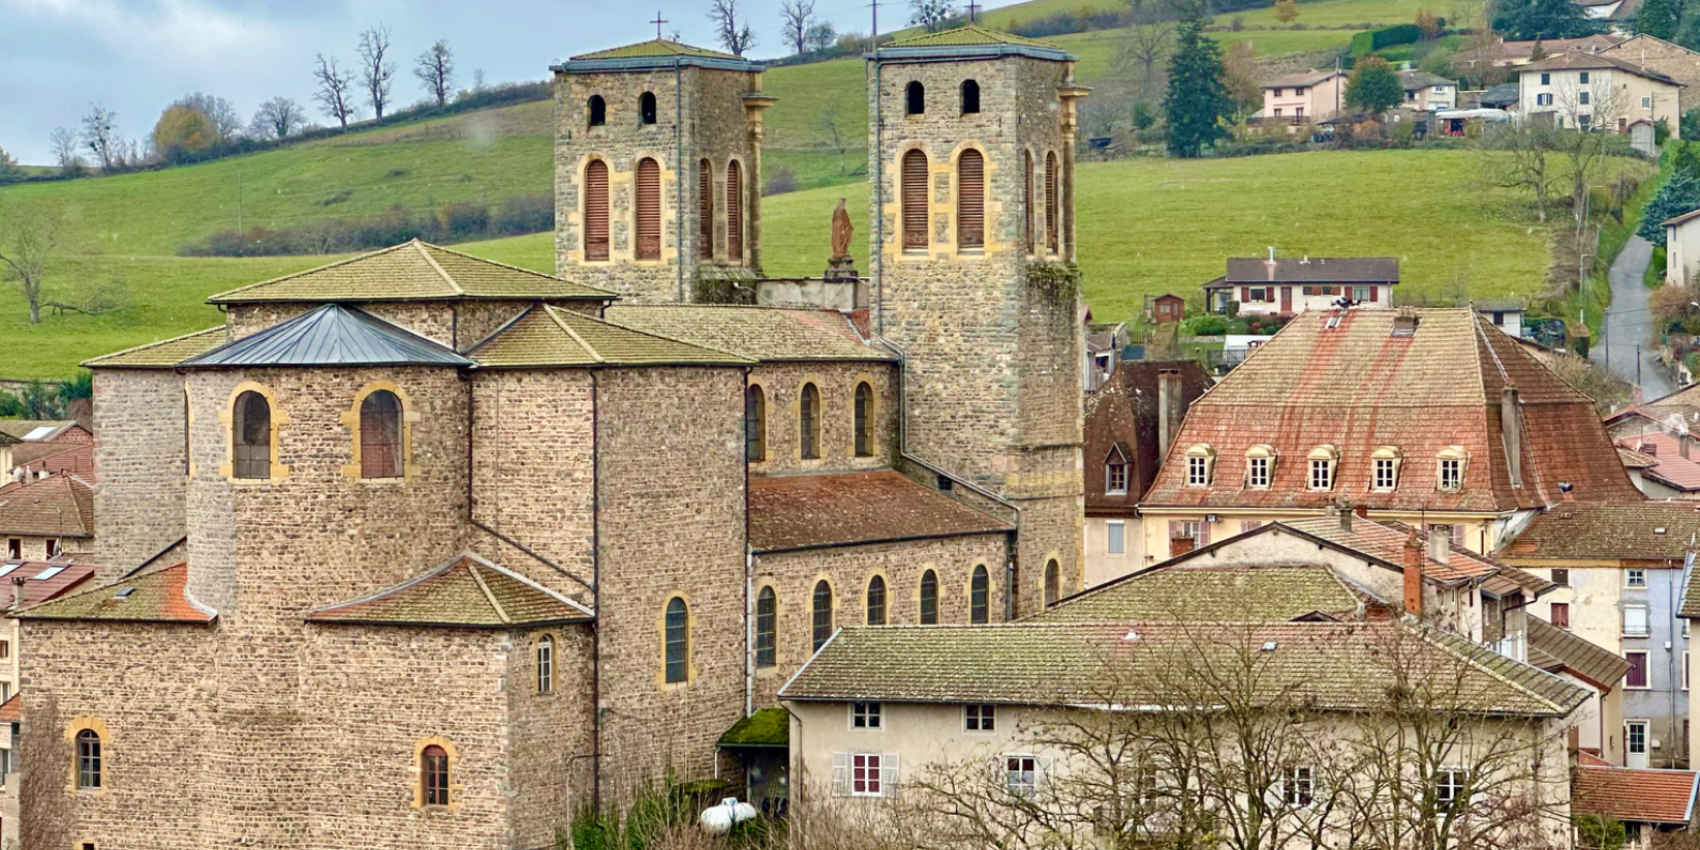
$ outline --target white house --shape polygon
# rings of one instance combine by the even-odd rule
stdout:
[[[1399,283],[1398,259],[1390,257],[1368,258],[1324,258],[1276,259],[1272,247],[1269,258],[1229,258],[1225,275],[1205,284],[1207,309],[1211,312],[1227,313],[1229,303],[1236,303],[1241,315],[1292,315],[1310,310],[1321,310],[1348,304],[1362,308],[1387,308],[1393,306],[1393,287]]]
[[[1418,111],[1452,110],[1456,108],[1458,86],[1456,82],[1422,70],[1409,70],[1399,72],[1398,76],[1405,93],[1404,107]]]
[[[1666,233],[1666,261],[1665,284],[1670,285],[1680,285],[1696,279],[1696,273],[1700,268],[1700,209],[1667,220],[1662,223]]]
[[[1300,125],[1306,121],[1323,121],[1333,118],[1340,110],[1345,97],[1346,77],[1341,72],[1331,69],[1288,74],[1262,83],[1264,106],[1258,117],[1267,121],[1285,121]]]
[[[1679,135],[1680,112],[1679,95],[1681,84],[1665,74],[1608,54],[1566,52],[1519,67],[1519,111],[1527,118],[1553,121],[1556,126],[1583,129],[1599,128],[1618,133],[1628,133],[1632,124],[1643,119],[1666,122],[1674,139]]]

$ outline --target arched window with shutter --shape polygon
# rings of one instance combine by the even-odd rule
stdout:
[[[714,254],[714,202],[712,165],[706,157],[699,162],[699,257],[710,260]]]
[[[585,259],[593,261],[609,260],[609,178],[607,165],[603,160],[593,159],[586,166],[583,184],[584,188],[584,243]]]
[[[640,260],[655,260],[661,257],[661,183],[659,164],[653,159],[647,157],[638,161],[636,169],[636,231],[637,237],[636,258]]]
[[[820,455],[820,394],[814,383],[805,383],[802,389],[799,408],[800,450],[802,459],[818,459]]]
[[[919,599],[920,619],[920,624],[938,624],[938,603],[939,599],[937,574],[929,568],[923,574],[920,581],[920,595]]]
[[[860,381],[856,387],[854,397],[854,452],[857,457],[868,457],[874,454],[871,435],[870,418],[873,404],[872,391],[868,383]]]
[[[1056,559],[1047,561],[1044,571],[1044,595],[1043,604],[1047,608],[1055,604],[1060,598],[1061,586],[1060,567]]]
[[[959,249],[982,249],[984,245],[985,220],[984,213],[984,158],[978,150],[969,149],[962,152],[958,160],[957,177],[958,188],[957,209],[957,240]]]
[[[756,610],[756,666],[763,668],[776,667],[777,600],[772,586],[763,588],[758,595]]]
[[[1059,250],[1059,222],[1057,157],[1054,153],[1047,153],[1045,179],[1045,209],[1046,247],[1048,252],[1055,253]]]
[[[1035,230],[1033,225],[1034,211],[1034,195],[1033,190],[1034,172],[1032,152],[1025,150],[1023,154],[1024,164],[1023,224],[1023,239],[1028,255],[1035,253]]]
[[[741,165],[736,159],[728,163],[726,187],[727,251],[730,262],[735,265],[742,265],[744,261],[743,242],[743,187]]]
[[[759,462],[765,460],[766,408],[765,393],[759,385],[751,384],[746,391],[745,427],[746,435],[746,461]]]
[[[657,123],[657,105],[656,96],[651,92],[644,92],[640,97],[640,120],[642,124],[652,125]]]
[[[833,594],[830,584],[822,578],[814,587],[812,602],[812,645],[814,651],[818,651],[833,634]]]
[[[599,95],[592,95],[587,101],[587,126],[604,126],[606,122],[606,107],[604,99]]]
[[[884,625],[886,621],[886,584],[883,576],[875,575],[869,581],[866,598],[866,621],[868,625]]]
[[[901,173],[901,195],[903,248],[907,251],[925,251],[929,241],[928,205],[929,195],[929,172],[926,154],[917,148],[903,154]]]
[[[546,694],[553,692],[554,676],[554,638],[548,635],[544,635],[538,639],[535,650],[536,654],[536,667],[537,689],[538,693]]]
[[[987,569],[984,565],[977,565],[972,574],[970,585],[970,622],[976,624],[984,624],[989,622],[989,575]]]
[[[404,477],[402,421],[403,407],[396,394],[387,390],[374,390],[363,399],[360,406],[360,453],[361,477],[367,479],[390,479]]]

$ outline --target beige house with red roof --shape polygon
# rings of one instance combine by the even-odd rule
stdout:
[[[94,512],[95,499],[93,486],[74,475],[62,473],[25,483],[12,483],[0,487],[0,539],[6,547],[0,556],[10,559],[50,559],[65,553],[86,553],[92,550],[95,531]]]
[[[1696,796],[1700,791],[1700,772],[1689,770],[1634,769],[1584,763],[1575,768],[1572,791],[1572,805],[1574,813],[1618,822],[1625,826],[1626,850],[1649,850],[1658,843],[1658,834],[1685,831],[1693,826]]]
[[[1261,84],[1265,104],[1257,117],[1264,121],[1281,121],[1297,125],[1307,122],[1321,122],[1331,119],[1339,112],[1344,101],[1346,75],[1333,69],[1287,74],[1267,81]]]

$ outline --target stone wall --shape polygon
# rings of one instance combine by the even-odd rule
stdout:
[[[185,535],[184,512],[187,475],[185,443],[185,394],[183,377],[171,370],[128,370],[94,369],[94,413],[97,435],[94,460],[100,477],[95,487],[95,545],[92,562],[104,568],[103,577],[113,577],[136,566]]]
[[[1670,77],[1682,85],[1678,92],[1678,114],[1700,105],[1700,54],[1656,37],[1639,35],[1603,52],[1612,57],[1646,67]],[[1632,108],[1627,110],[1632,118],[1641,113]],[[1680,128],[1672,127],[1673,136]]]
[[[553,847],[557,829],[568,829],[571,818],[593,801],[592,771],[594,702],[589,684],[593,681],[593,640],[590,626],[543,628],[515,636],[516,645],[509,654],[507,688],[511,763],[507,780],[511,801],[511,822],[514,848]],[[554,686],[550,693],[540,693],[537,686],[536,641],[546,633],[555,639]]]
[[[753,368],[748,382],[762,387],[767,406],[766,459],[749,465],[752,473],[824,472],[874,469],[891,467],[897,448],[896,365],[885,361],[822,361],[818,362],[765,362]],[[804,383],[814,383],[821,396],[820,457],[814,460],[801,459],[800,399]],[[870,418],[872,456],[856,457],[854,450],[854,394],[858,383],[867,382],[873,393],[873,408]]]

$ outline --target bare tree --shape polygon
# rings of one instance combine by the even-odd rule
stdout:
[[[84,164],[78,152],[78,140],[71,128],[57,127],[50,133],[50,148],[56,163],[63,172],[74,172],[82,169]]]
[[[115,113],[98,104],[91,104],[90,111],[82,118],[80,140],[91,153],[104,171],[111,171],[124,162],[125,151],[116,129]]]
[[[810,33],[815,13],[815,0],[783,0],[781,11],[785,38],[796,54],[806,53],[811,47]]]
[[[1492,129],[1483,137],[1483,177],[1494,186],[1528,190],[1534,197],[1538,220],[1546,222],[1550,195],[1555,189],[1557,178],[1551,159],[1556,156],[1554,143],[1555,131],[1534,121]]]
[[[1175,23],[1168,8],[1154,0],[1129,0],[1129,25],[1116,48],[1116,66],[1123,75],[1132,76],[1138,83],[1136,102],[1152,102],[1159,98],[1165,86],[1167,60],[1174,43]]]
[[[324,114],[339,121],[341,128],[346,129],[350,118],[355,116],[358,108],[353,102],[351,96],[353,81],[352,76],[340,69],[334,57],[328,60],[320,53],[313,73],[319,88],[314,96]]]
[[[28,305],[30,324],[40,324],[43,285],[58,254],[59,222],[57,214],[37,212],[23,214],[0,207],[0,280],[14,283]]]
[[[422,83],[426,91],[435,101],[438,107],[444,106],[453,90],[454,59],[447,40],[438,40],[415,60],[414,74]]]
[[[738,0],[711,0],[711,7],[708,15],[715,29],[717,40],[730,53],[740,56],[756,45],[756,38],[747,21],[739,21]]]
[[[288,98],[279,96],[265,101],[256,112],[250,125],[249,134],[258,139],[284,139],[300,131],[306,120],[305,110],[299,104]]]
[[[922,27],[929,32],[936,32],[943,28],[957,13],[952,0],[911,0],[912,13],[910,23]]]
[[[390,29],[386,24],[362,32],[358,49],[361,65],[361,79],[368,101],[374,109],[376,119],[382,120],[385,106],[389,103],[392,79],[396,71],[396,63],[386,60],[390,47]]]
[[[66,789],[65,765],[71,764],[73,753],[62,732],[63,719],[55,698],[50,696],[30,707],[28,719],[21,725],[20,750],[17,754],[23,769],[13,780],[19,782],[18,801],[21,819],[19,830],[19,847],[26,848],[70,847],[75,835],[77,797]]]
[[[838,155],[839,175],[848,174],[848,155],[850,144],[850,138],[844,126],[839,103],[835,98],[825,104],[817,117],[816,124],[823,135],[828,145]]]
[[[1551,93],[1554,112],[1529,115],[1529,121],[1550,117],[1558,125],[1552,135],[1555,149],[1565,157],[1570,166],[1572,215],[1575,223],[1575,232],[1580,236],[1586,229],[1590,212],[1588,205],[1591,183],[1597,176],[1597,168],[1614,148],[1623,146],[1623,142],[1612,133],[1613,127],[1626,112],[1625,97],[1597,72],[1590,83],[1556,81]]]
[[[174,101],[172,105],[186,107],[200,112],[212,121],[218,137],[221,141],[227,141],[241,134],[243,127],[241,119],[231,102],[224,98],[205,94],[200,92],[193,92]]]

